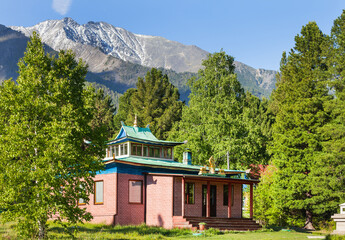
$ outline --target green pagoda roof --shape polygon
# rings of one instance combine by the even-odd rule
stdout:
[[[159,167],[173,169],[187,170],[197,172],[199,171],[201,166],[194,165],[190,165],[182,163],[169,160],[160,160],[152,159],[144,157],[140,157],[134,156],[136,157],[123,157],[117,158],[106,162],[111,162],[113,161],[128,164],[146,166],[155,167]],[[245,171],[241,170],[226,170],[228,169],[224,170],[226,174],[238,174],[245,173]],[[211,176],[218,176],[220,175],[214,174]],[[217,172],[220,169],[216,169]]]
[[[149,127],[143,128],[135,126],[127,126],[123,124],[119,133],[114,140],[111,140],[106,143],[110,144],[117,143],[127,141],[129,140],[140,143],[149,143],[159,145],[175,146],[178,145],[185,143],[183,142],[178,142],[170,141],[158,140],[152,133]]]

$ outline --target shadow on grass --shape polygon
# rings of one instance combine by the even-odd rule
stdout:
[[[302,233],[315,233],[315,231],[311,230],[309,230],[297,227],[292,226],[288,227],[281,227],[273,226],[269,226],[267,227],[266,228],[266,229],[270,229],[275,232],[284,231],[288,231],[286,232],[292,231]]]

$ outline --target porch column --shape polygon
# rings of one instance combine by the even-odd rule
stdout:
[[[232,199],[232,194],[231,183],[228,183],[228,218],[231,218],[231,209],[232,201],[231,203]]]
[[[207,181],[207,194],[206,209],[206,217],[210,217],[210,181]]]
[[[185,180],[183,176],[182,178],[182,199],[181,197],[182,201],[182,206],[181,204],[182,210],[182,217],[186,216],[185,215]]]
[[[253,183],[251,183],[250,186],[250,218],[253,218]]]

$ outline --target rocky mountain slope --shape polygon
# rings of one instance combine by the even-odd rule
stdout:
[[[22,32],[27,36],[31,35],[32,31],[38,32],[44,42],[55,50],[71,48],[74,49],[77,43],[84,45],[99,48],[105,54],[123,60],[149,67],[171,69],[177,72],[195,72],[198,70],[202,60],[207,56],[207,52],[195,46],[187,46],[175,41],[171,41],[161,37],[142,35],[132,33],[122,28],[116,27],[104,22],[88,22],[87,24],[81,25],[70,18],[65,18],[61,20],[48,20],[31,27],[26,28],[22,27],[13,27],[11,28]]]
[[[10,49],[4,54],[0,50],[0,80],[16,76],[16,63],[23,54],[28,36],[34,31],[39,33],[44,43],[49,47],[57,51],[61,49],[72,49],[76,54],[76,58],[81,58],[89,64],[89,72],[87,76],[87,81],[96,82],[100,86],[107,86],[110,90],[122,93],[127,89],[135,86],[138,76],[143,77],[151,67],[162,68],[174,85],[180,89],[182,99],[186,101],[189,91],[186,85],[187,79],[194,75],[201,66],[202,59],[206,58],[209,53],[197,47],[185,45],[159,37],[141,35],[132,33],[124,29],[115,27],[103,22],[90,22],[82,26],[69,17],[61,20],[48,20],[31,27],[13,27],[9,29],[4,26],[0,30],[0,49]],[[275,71],[260,69],[255,69],[239,62],[235,62],[238,78],[244,88],[259,96],[269,96],[275,84]]]

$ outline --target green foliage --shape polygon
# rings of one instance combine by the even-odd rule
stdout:
[[[117,113],[114,118],[114,124],[115,132],[116,134],[120,131],[122,124],[121,126],[121,121],[126,122],[127,119],[132,119],[131,112],[131,98],[133,95],[137,90],[133,88],[129,88],[119,99],[119,107]],[[131,126],[134,123],[130,123]]]
[[[255,203],[254,201],[255,216],[254,217],[260,221],[260,224],[267,226],[284,226],[287,224],[285,214],[280,207],[279,202],[274,201],[272,194],[273,190],[272,187],[274,176],[277,170],[273,165],[269,165],[261,175],[260,182],[255,189],[254,194]]]
[[[172,127],[173,123],[180,120],[183,102],[179,101],[179,94],[178,89],[169,82],[167,75],[163,75],[161,71],[153,68],[147,73],[144,80],[143,78],[138,78],[137,89],[129,89],[120,99],[119,111],[115,119],[117,128],[119,125],[119,121],[122,120],[128,125],[133,125],[135,113],[138,117],[138,126],[145,127],[148,123],[152,132],[158,139],[166,139],[168,133]]]
[[[61,51],[56,58],[46,55],[38,35],[34,33],[23,58],[19,62],[19,74],[16,85],[13,81],[6,80],[0,88],[0,209],[5,209],[1,214],[1,221],[15,221],[16,227],[20,234],[26,238],[44,238],[46,231],[46,221],[57,213],[59,218],[74,223],[90,219],[91,215],[76,205],[78,199],[83,197],[87,203],[89,194],[93,191],[93,182],[92,178],[103,166],[100,160],[104,152],[104,134],[100,136],[100,130],[96,134],[90,124],[93,118],[94,108],[87,103],[90,99],[89,92],[84,90],[85,78],[87,67],[82,61],[76,62],[72,53]],[[92,145],[86,143],[85,140],[91,141]]]
[[[275,123],[273,127],[273,140],[271,150],[273,154],[273,162],[278,170],[274,176],[273,189],[274,198],[290,216],[302,216],[306,217],[306,227],[312,228],[312,218],[317,206],[312,188],[313,180],[312,173],[315,163],[319,161],[318,156],[322,150],[321,139],[318,133],[318,129],[324,125],[329,119],[328,113],[325,109],[325,103],[332,98],[328,93],[327,83],[327,66],[325,60],[325,52],[329,45],[328,37],[321,32],[316,23],[312,22],[301,28],[301,35],[295,36],[295,47],[292,49],[287,58],[284,54],[281,63],[280,76],[278,79],[277,88],[273,95],[276,116]]]
[[[103,90],[105,96],[109,96],[111,100],[112,105],[116,108],[114,109],[118,109],[119,103],[119,98],[123,95],[115,91],[114,91],[102,84],[100,84],[95,82],[89,83],[91,82],[86,82],[86,86],[91,86],[96,89],[97,92],[99,89]]]
[[[335,92],[335,98],[334,98],[325,103],[325,109],[329,114],[330,120],[318,129],[318,133],[321,139],[322,151],[317,157],[311,176],[314,179],[313,184],[313,190],[312,194],[315,195],[313,204],[315,204],[315,213],[322,219],[327,219],[339,209],[338,205],[345,201],[345,194],[344,190],[345,178],[344,174],[345,170],[345,100],[345,72],[344,68],[345,64],[344,58],[345,52],[345,10],[342,15],[334,21],[334,25],[332,29],[332,44],[328,53],[328,58],[330,69],[329,86],[333,88]]]
[[[115,132],[114,129],[113,122],[114,116],[116,109],[112,103],[112,99],[111,99],[110,95],[106,95],[103,89],[98,89],[96,93],[92,87],[88,89],[89,93],[89,97],[90,101],[88,103],[91,108],[93,108],[93,118],[90,123],[92,129],[95,134],[103,138],[108,139],[112,137]],[[105,134],[105,136],[102,135]]]
[[[198,78],[191,78],[189,83],[191,90],[189,105],[184,107],[183,109],[181,122],[176,124],[171,134],[170,139],[183,141],[188,140],[187,147],[191,149],[193,154],[193,162],[197,164],[204,164],[212,155],[216,159],[219,166],[223,168],[226,164],[224,157],[229,150],[231,158],[231,167],[236,168],[244,168],[253,163],[264,162],[266,153],[264,143],[266,139],[261,132],[259,112],[263,111],[260,100],[249,93],[245,94],[234,72],[233,57],[226,55],[223,51],[218,53],[210,54],[208,58],[203,61],[204,68],[200,70]],[[184,146],[175,148],[175,156],[181,156]]]

